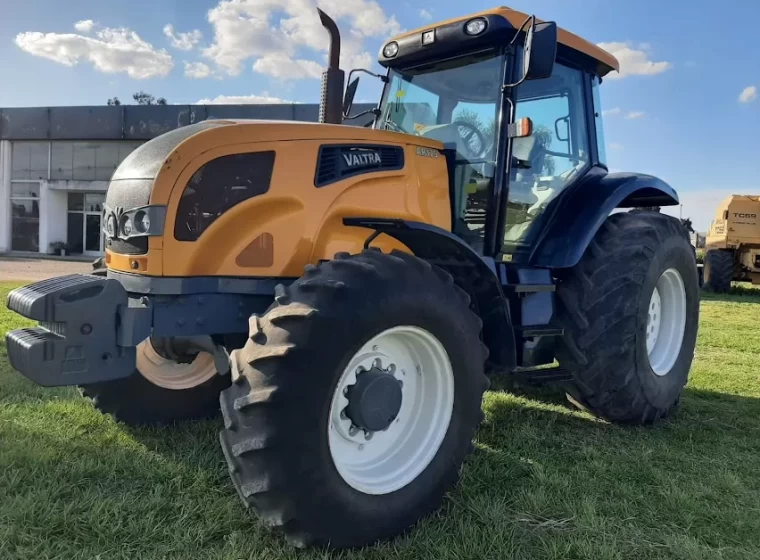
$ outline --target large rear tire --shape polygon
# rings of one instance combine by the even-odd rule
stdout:
[[[707,252],[705,256],[704,269],[704,284],[706,289],[716,293],[725,293],[730,290],[735,268],[734,257],[734,251],[718,249],[714,249]]]
[[[366,251],[359,255],[337,254],[335,260],[306,268],[305,275],[287,288],[279,286],[275,302],[263,317],[251,316],[249,342],[233,355],[233,384],[220,398],[225,425],[220,437],[233,482],[246,507],[252,508],[267,525],[280,529],[291,543],[301,547],[312,544],[339,548],[361,546],[396,535],[438,507],[446,491],[457,481],[459,469],[472,445],[471,441],[482,416],[481,401],[488,382],[483,370],[487,352],[479,337],[482,322],[469,308],[469,296],[455,286],[450,275],[408,254]]]
[[[229,375],[221,376],[216,372],[212,355],[202,352],[189,364],[175,364],[161,357],[148,340],[137,347],[137,367],[132,375],[126,378],[113,381],[92,384],[80,387],[82,394],[91,400],[95,408],[119,421],[132,426],[153,425],[165,425],[182,421],[212,418],[219,414],[219,393],[231,384]]]
[[[693,358],[698,327],[699,295],[696,263],[686,232],[676,219],[655,212],[631,212],[611,215],[600,228],[580,262],[561,278],[557,288],[558,304],[558,320],[565,332],[560,342],[557,356],[561,366],[573,372],[573,379],[568,388],[570,400],[600,417],[622,423],[648,424],[668,415],[676,405],[686,382]]]

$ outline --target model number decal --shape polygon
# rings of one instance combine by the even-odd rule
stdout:
[[[419,156],[431,158],[439,158],[439,151],[431,148],[421,147],[417,146],[416,149],[416,154]]]
[[[733,213],[734,217],[737,218],[756,218],[757,216],[756,214],[740,213]]]

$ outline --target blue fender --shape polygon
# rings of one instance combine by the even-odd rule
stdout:
[[[568,268],[577,264],[596,233],[612,211],[618,208],[630,208],[646,206],[671,206],[680,204],[675,190],[665,182],[653,176],[634,173],[618,173],[608,174],[602,167],[593,167],[582,179],[559,196],[550,211],[550,216],[530,255],[529,262],[532,266],[554,268]]]

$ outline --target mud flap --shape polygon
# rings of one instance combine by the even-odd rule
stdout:
[[[134,372],[137,351],[131,346],[124,347],[117,344],[121,309],[128,308],[128,294],[118,281],[91,275],[68,275],[38,282],[12,291],[8,294],[7,305],[9,309],[40,323],[39,327],[14,330],[6,335],[7,352],[11,366],[28,378],[44,386],[79,385],[125,378]]]

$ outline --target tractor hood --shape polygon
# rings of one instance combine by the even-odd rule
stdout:
[[[131,209],[152,204],[166,204],[175,181],[187,164],[202,153],[227,146],[302,140],[348,143],[353,141],[411,145],[442,150],[443,144],[435,140],[389,131],[347,126],[289,121],[235,120],[211,120],[178,129],[158,137],[144,144],[129,155],[114,173],[107,192],[106,205],[111,208]]]

